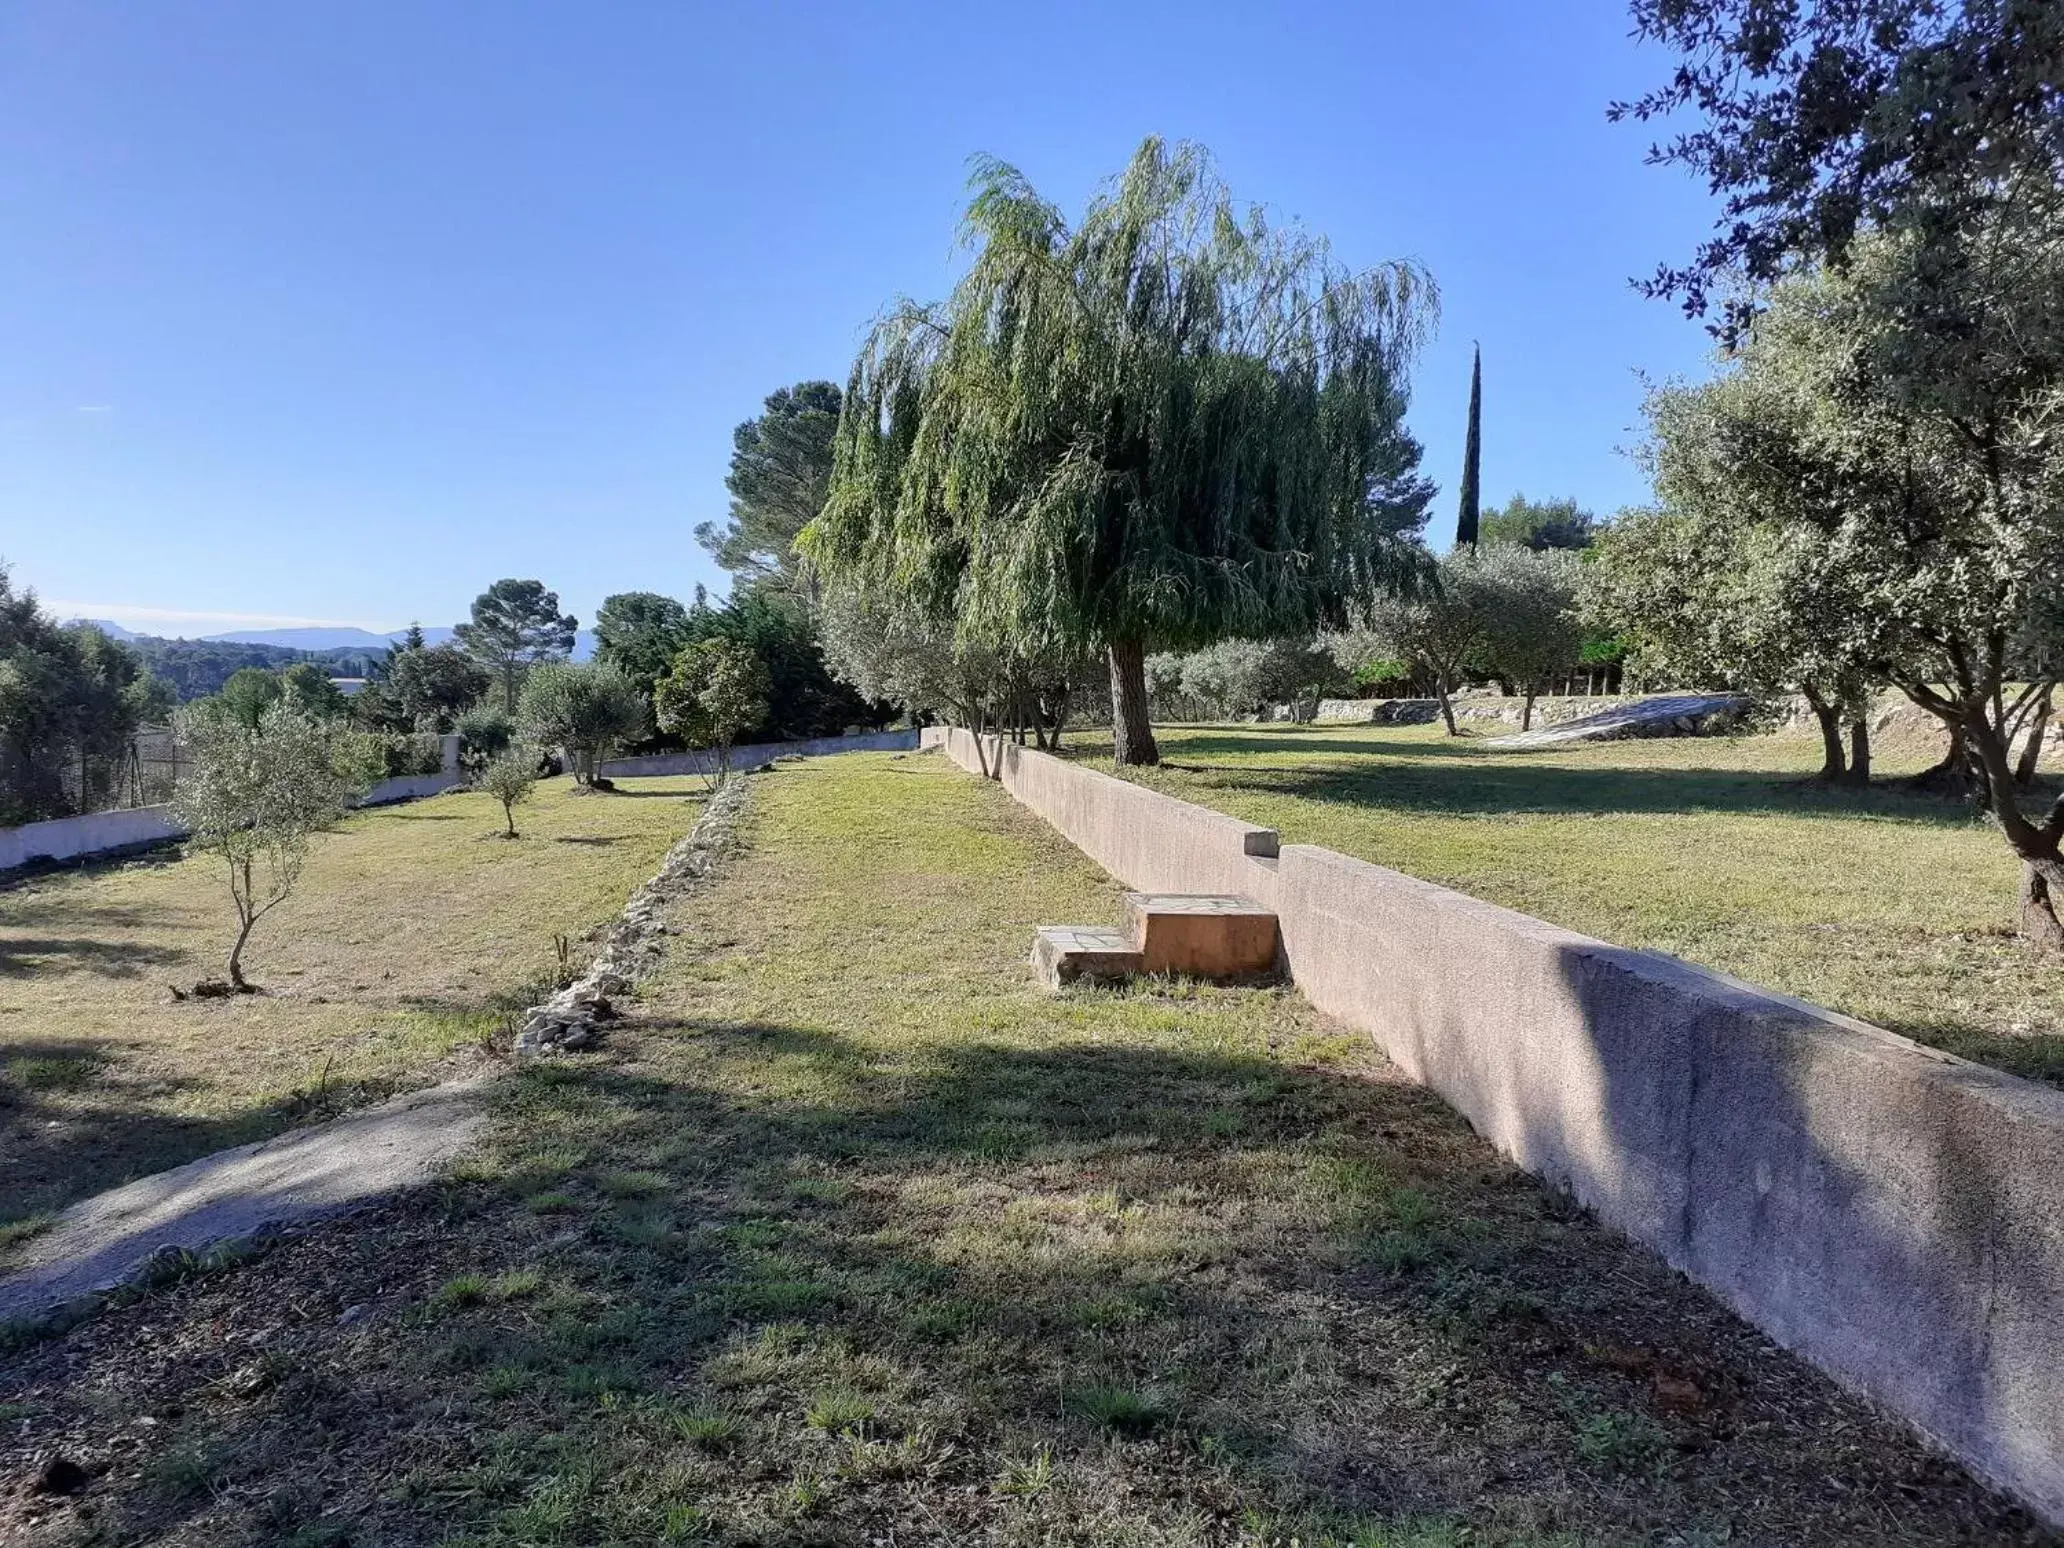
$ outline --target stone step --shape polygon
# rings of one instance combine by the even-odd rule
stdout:
[[[1148,973],[1180,973],[1209,978],[1239,978],[1273,971],[1277,955],[1278,926],[1275,914],[1245,896],[1127,893],[1124,898],[1123,931]]]
[[[1085,925],[1057,925],[1037,927],[1030,960],[1037,979],[1054,989],[1078,980],[1104,981],[1124,978],[1142,971],[1142,957],[1127,934],[1108,927]]]

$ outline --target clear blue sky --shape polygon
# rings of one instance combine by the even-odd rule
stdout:
[[[1703,370],[1704,332],[1626,282],[1685,252],[1709,222],[1706,195],[1679,173],[1643,166],[1643,131],[1604,122],[1605,103],[1659,80],[1671,61],[1633,46],[1614,0],[1281,6],[1200,3],[941,7],[522,3],[119,4],[13,0],[0,11],[0,555],[47,599],[156,623],[194,635],[269,621],[450,622],[498,575],[540,576],[586,621],[610,591],[723,589],[691,529],[722,512],[731,428],[778,384],[845,373],[867,322],[889,298],[946,289],[969,154],[1002,155],[1071,210],[1151,132],[1208,144],[1236,192],[1326,233],[1350,264],[1410,255],[1431,266],[1445,294],[1442,334],[1417,371],[1411,420],[1442,490],[1430,536],[1451,538],[1472,339],[1485,348],[1484,496],[1568,494],[1606,513],[1645,494],[1624,454],[1638,420],[1639,378]]]

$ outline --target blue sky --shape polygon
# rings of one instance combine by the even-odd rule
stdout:
[[[1625,8],[1608,0],[1336,5],[861,6],[513,3],[98,4],[13,0],[0,11],[0,557],[52,602],[190,635],[277,622],[450,622],[498,575],[540,576],[584,622],[610,591],[723,589],[691,530],[722,513],[731,428],[778,384],[845,373],[869,319],[893,296],[940,294],[955,272],[954,228],[971,153],[1002,155],[1071,210],[1151,132],[1211,146],[1235,192],[1325,232],[1348,263],[1412,256],[1431,267],[1445,296],[1442,333],[1417,370],[1411,419],[1441,490],[1430,536],[1451,537],[1472,339],[1485,350],[1484,495],[1571,495],[1606,513],[1645,493],[1623,450],[1636,438],[1640,378],[1704,371],[1705,333],[1626,282],[1687,251],[1711,220],[1705,193],[1679,173],[1643,166],[1644,132],[1604,122],[1605,103],[1662,78],[1671,61],[1628,41]]]

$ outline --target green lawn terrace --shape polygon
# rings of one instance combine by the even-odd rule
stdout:
[[[1939,740],[1907,728],[1879,738],[1876,785],[1867,792],[1818,784],[1819,738],[1809,729],[1720,737],[1623,740],[1522,750],[1490,747],[1478,736],[1446,737],[1439,726],[1240,725],[1158,727],[1162,765],[1114,770],[1159,790],[1280,831],[1284,841],[1318,844],[1466,892],[1618,945],[1667,952],[2021,1075],[2052,1082],[2064,1079],[2064,964],[2030,951],[2014,930],[2018,864],[1988,823],[1955,803],[1898,786],[1939,757]],[[1109,768],[1107,738],[1070,736],[1065,754]]]
[[[485,1148],[441,1188],[317,1230],[253,1265],[172,1285],[0,1365],[0,1410],[108,1471],[90,1527],[103,1541],[522,1545],[620,1542],[1253,1545],[1353,1548],[1604,1548],[1630,1544],[2032,1545],[2056,1539],[1667,1270],[1498,1158],[1457,1116],[1287,985],[1218,986],[1162,977],[1055,996],[1033,983],[1024,955],[1037,922],[1118,917],[1122,888],[999,788],[934,757],[855,754],[755,775],[744,844],[710,886],[670,909],[671,953],[599,1053],[524,1068],[502,1091]],[[46,1544],[79,1521],[15,1495],[0,1505],[0,1538]],[[30,1465],[13,1430],[0,1433],[0,1470]]]

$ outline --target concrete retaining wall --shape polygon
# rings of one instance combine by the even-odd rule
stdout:
[[[909,729],[734,747],[730,756],[733,769],[759,768],[785,756],[820,756],[853,751],[914,751],[920,744],[919,731]],[[617,759],[601,764],[599,772],[609,779],[709,773],[713,765],[706,752],[683,752]]]
[[[63,861],[87,855],[148,846],[183,836],[184,830],[172,821],[167,807],[153,806],[48,820],[0,830],[0,872],[40,861]]]
[[[1289,974],[1316,1007],[1369,1032],[1406,1073],[1434,1088],[1516,1163],[1571,1193],[1616,1229],[1649,1246],[1780,1342],[1903,1416],[1981,1475],[2064,1523],[2064,1094],[1920,1046],[1886,1031],[1661,955],[1613,947],[1477,899],[1312,845],[1277,846],[1274,834],[1042,753],[957,731],[925,736],[963,768],[983,768],[1121,880],[1142,890],[1241,891],[1277,910]]]
[[[150,847],[184,838],[187,830],[173,819],[169,806],[160,805],[56,819],[0,830],[0,872],[40,862],[59,862]],[[375,784],[356,805],[369,807],[422,798],[452,788],[461,782],[454,769],[437,774],[394,777]]]

